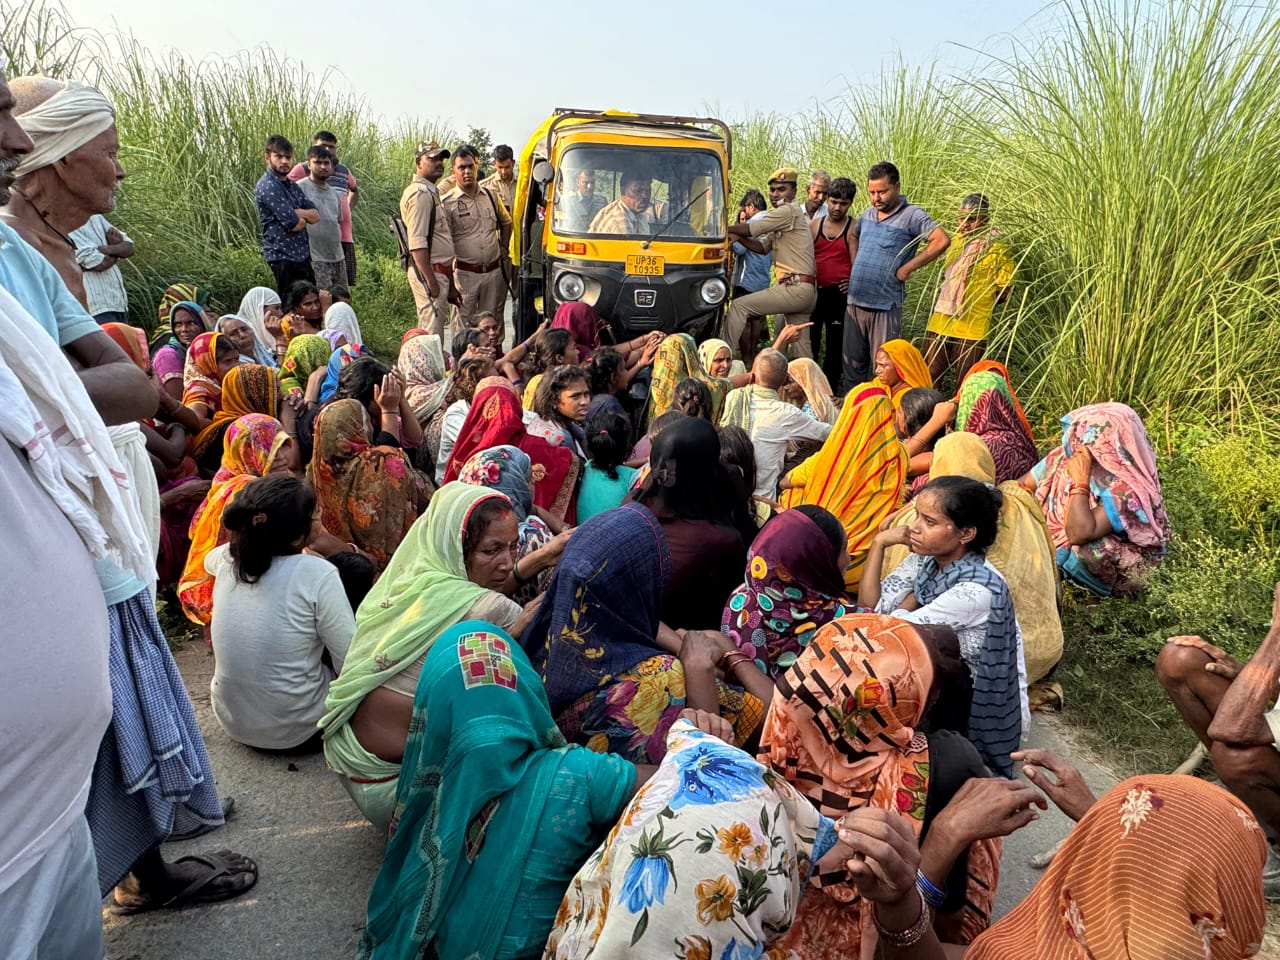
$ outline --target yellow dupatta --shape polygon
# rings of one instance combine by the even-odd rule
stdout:
[[[894,430],[894,406],[883,388],[869,383],[849,394],[834,426],[823,446],[787,476],[791,488],[785,491],[781,505],[786,509],[808,503],[821,506],[839,518],[846,530],[851,563],[844,578],[849,593],[855,596],[869,546],[880,524],[900,504],[908,461],[906,453]]]

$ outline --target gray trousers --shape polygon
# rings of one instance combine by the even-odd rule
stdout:
[[[845,392],[871,379],[871,371],[873,358],[884,342],[898,338],[901,331],[901,307],[897,306],[885,311],[870,310],[850,304],[846,309],[843,336],[842,363],[843,375],[841,392]]]

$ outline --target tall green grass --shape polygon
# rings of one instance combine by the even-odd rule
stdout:
[[[263,143],[268,134],[281,133],[290,138],[301,160],[315,130],[328,129],[337,134],[342,160],[356,172],[361,197],[352,217],[360,251],[361,274],[355,292],[357,310],[367,315],[378,342],[392,341],[393,327],[413,320],[412,296],[391,255],[395,251],[387,221],[412,173],[414,144],[420,139],[453,140],[453,130],[433,122],[380,129],[364,100],[349,93],[345,80],[331,71],[318,75],[264,47],[223,60],[194,61],[176,52],[156,54],[127,35],[102,36],[73,27],[60,7],[35,0],[0,4],[0,45],[10,62],[10,76],[31,72],[93,81],[109,93],[117,109],[122,162],[127,172],[112,219],[133,236],[140,252],[125,265],[133,319],[151,323],[163,287],[178,280],[196,280],[209,289],[218,307],[233,311],[248,286],[273,283],[260,253],[254,186],[264,170]]]
[[[902,169],[906,193],[948,226],[963,195],[978,190],[991,197],[997,225],[1021,260],[1017,293],[996,326],[994,351],[1009,358],[1046,426],[1071,407],[1107,397],[1129,403],[1157,422],[1196,419],[1235,422],[1275,421],[1280,412],[1278,289],[1280,285],[1280,182],[1274,162],[1280,148],[1280,6],[1218,0],[1117,6],[1088,0],[1057,6],[1059,30],[988,53],[978,69],[959,76],[901,66],[872,87],[857,88],[785,126],[769,118],[747,121],[736,160],[735,188],[759,184],[780,160],[851,176],[860,186],[870,163],[890,158]],[[919,333],[936,292],[937,268],[910,283],[907,329]]]

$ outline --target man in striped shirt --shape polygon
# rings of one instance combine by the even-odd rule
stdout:
[[[119,261],[133,257],[134,245],[130,238],[115,227],[100,214],[94,214],[84,225],[68,235],[75,245],[75,257],[83,272],[83,281],[89,313],[101,324],[112,322],[128,323],[128,300]]]

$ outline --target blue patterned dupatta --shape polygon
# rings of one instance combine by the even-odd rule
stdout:
[[[1018,674],[1017,627],[1012,599],[1005,580],[987,564],[983,555],[968,553],[941,570],[932,556],[921,560],[913,592],[921,605],[929,605],[958,583],[973,582],[989,590],[993,597],[990,615],[986,625],[986,637],[977,661],[970,665],[973,673],[974,689],[967,735],[991,770],[1010,778],[1014,772],[1009,754],[1018,748],[1021,734],[1021,709]]]
[[[671,558],[657,518],[646,507],[632,503],[593,517],[577,529],[561,557],[537,614],[519,641],[544,682],[553,715],[584,694],[607,685],[613,677],[662,652],[655,639],[660,620],[661,598],[671,571]]]

